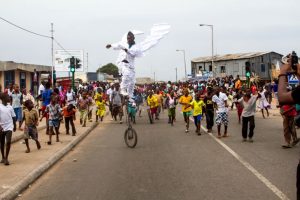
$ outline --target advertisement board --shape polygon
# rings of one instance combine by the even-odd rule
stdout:
[[[54,53],[54,57],[55,63],[54,61],[55,70],[58,72],[68,72],[70,69],[70,59],[73,55],[76,58],[80,59],[80,63],[78,64],[81,64],[80,68],[79,68],[74,71],[83,72],[84,70],[84,66],[83,62],[84,56],[84,51],[82,50],[55,50]]]

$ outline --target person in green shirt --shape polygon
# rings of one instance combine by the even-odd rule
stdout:
[[[190,104],[193,109],[193,113],[194,121],[196,128],[196,133],[199,135],[201,135],[201,127],[202,111],[204,109],[202,109],[205,105],[204,101],[201,99],[200,98],[200,93],[197,93],[195,97],[195,101],[194,99]]]

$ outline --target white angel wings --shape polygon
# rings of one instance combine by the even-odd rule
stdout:
[[[150,34],[140,43],[138,45],[141,51],[141,53],[144,53],[158,44],[158,43],[165,35],[169,33],[171,27],[169,24],[163,23],[159,23],[161,24],[154,24],[151,29],[150,32]],[[127,44],[127,32],[122,38],[121,44]],[[135,30],[130,31],[135,35],[140,35],[144,33],[141,31]]]
[[[152,28],[151,27],[150,35],[147,36],[144,41],[143,41],[139,44],[143,53],[157,45],[160,40],[167,34],[169,33],[171,26],[168,24],[154,24]]]

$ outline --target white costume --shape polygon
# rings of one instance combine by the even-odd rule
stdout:
[[[122,80],[120,85],[121,93],[124,94],[128,94],[132,98],[135,84],[135,67],[134,62],[136,57],[140,57],[144,55],[145,52],[156,45],[159,41],[165,35],[169,32],[170,25],[166,24],[155,24],[151,29],[150,35],[145,38],[145,40],[138,44],[134,44],[130,46],[127,42],[127,33],[123,36],[122,41],[111,45],[114,50],[120,50],[120,52],[116,63],[119,69],[119,73],[122,74]],[[139,35],[144,33],[140,31],[131,31],[135,35]],[[127,52],[123,51],[127,48]]]
[[[261,95],[261,96],[259,104],[259,108],[262,109],[268,108],[270,105],[267,100],[265,96],[266,89],[265,91],[265,89],[261,92],[258,93]]]

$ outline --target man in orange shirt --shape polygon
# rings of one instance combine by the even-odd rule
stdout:
[[[235,89],[240,89],[242,85],[238,74],[237,77],[235,81]]]

